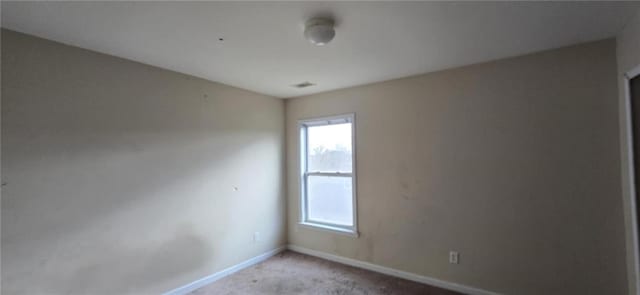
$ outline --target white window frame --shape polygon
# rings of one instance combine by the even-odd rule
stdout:
[[[631,91],[630,84],[632,79],[636,78],[640,78],[640,64],[623,74],[623,94],[624,122],[625,126],[624,131],[624,138],[627,142],[623,142],[627,155],[622,164],[626,170],[623,176],[626,175],[628,192],[628,209],[631,225],[627,224],[631,230],[630,237],[633,248],[631,251],[631,255],[627,255],[627,263],[631,265],[632,270],[632,274],[636,288],[636,294],[640,294],[640,238],[638,235],[638,227],[640,227],[637,216],[640,214],[637,209],[636,201],[636,192],[638,184],[635,181],[634,157],[635,158],[640,156],[634,154],[633,137],[633,122],[631,106]]]
[[[326,117],[306,119],[298,121],[299,138],[299,157],[300,161],[299,170],[300,192],[299,225],[310,228],[323,230],[356,237],[358,236],[357,225],[356,168],[355,124],[355,113],[346,114]],[[307,186],[308,176],[322,176],[351,177],[352,181],[352,210],[353,226],[349,226],[309,220],[307,215],[308,213],[307,199],[308,193]],[[319,171],[307,171],[307,165],[308,137],[307,128],[315,126],[325,126],[335,124],[351,123],[352,173]]]

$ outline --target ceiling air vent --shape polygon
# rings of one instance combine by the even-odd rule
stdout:
[[[303,82],[296,84],[292,85],[292,87],[299,88],[304,88],[312,86],[313,86],[316,84],[306,81],[304,82]]]

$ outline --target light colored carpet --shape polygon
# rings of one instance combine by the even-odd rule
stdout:
[[[344,294],[367,295],[397,294],[408,295],[449,295],[458,293],[361,269],[289,251],[285,251],[263,262],[233,274],[192,292],[191,295],[228,295],[279,294],[340,295]]]

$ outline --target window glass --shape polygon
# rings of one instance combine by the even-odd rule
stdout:
[[[353,226],[353,221],[352,186],[352,177],[326,176],[308,175],[308,220],[349,226]]]
[[[352,172],[352,146],[351,123],[340,124],[317,126],[311,126],[307,128],[308,136],[308,158],[308,172]]]

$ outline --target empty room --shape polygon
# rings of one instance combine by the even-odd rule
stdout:
[[[569,294],[640,295],[640,1],[444,1],[440,2],[292,1],[1,1],[0,294],[7,295],[117,295],[121,294],[204,295],[330,295]]]

